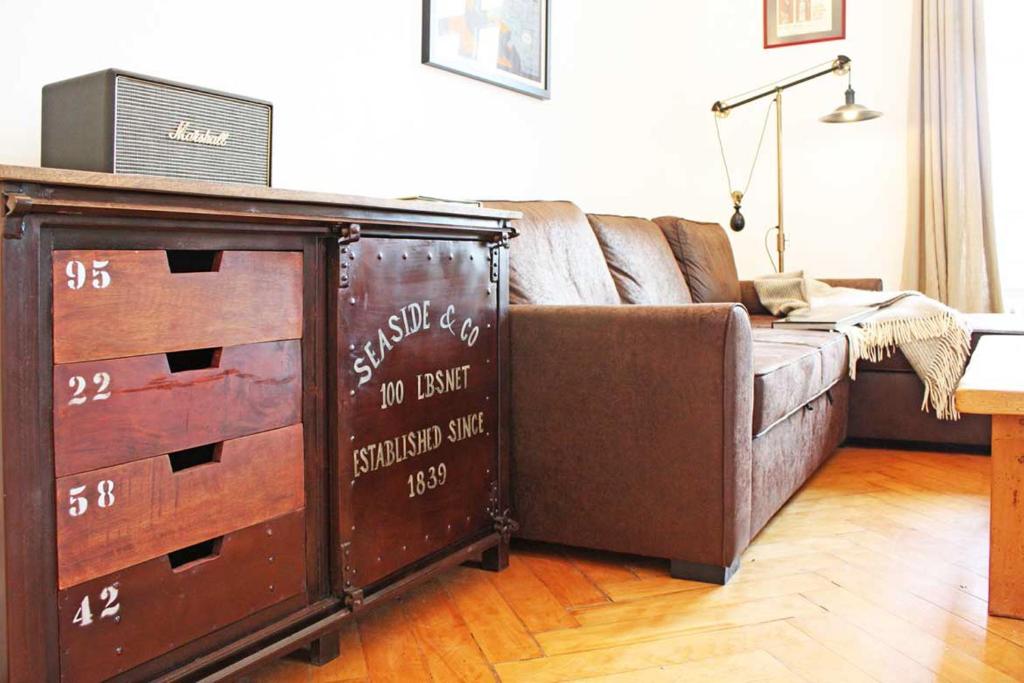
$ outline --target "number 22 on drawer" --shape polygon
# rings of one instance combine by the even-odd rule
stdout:
[[[81,405],[85,403],[89,400],[97,401],[108,400],[111,396],[110,385],[111,381],[111,377],[109,373],[105,372],[98,372],[93,375],[94,392],[90,395],[86,393],[87,385],[88,384],[85,377],[78,375],[73,376],[69,378],[68,385],[73,392],[73,394],[68,401],[68,405]]]

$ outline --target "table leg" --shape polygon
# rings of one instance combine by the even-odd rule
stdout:
[[[1024,619],[1024,417],[1017,415],[994,415],[992,419],[992,476],[989,597],[989,614]]]

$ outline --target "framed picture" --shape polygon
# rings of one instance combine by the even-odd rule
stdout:
[[[846,38],[846,0],[764,0],[764,48],[772,48],[842,39]]]
[[[422,63],[544,99],[550,98],[548,53],[549,47],[550,0],[423,0]]]

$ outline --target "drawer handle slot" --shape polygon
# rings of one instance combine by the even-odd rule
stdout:
[[[219,556],[223,539],[223,535],[171,552],[167,555],[171,569],[176,572],[184,571],[198,563],[214,559]]]
[[[167,250],[166,252],[170,273],[218,272],[220,268],[222,251],[206,250]]]
[[[219,367],[222,347],[196,349],[166,353],[167,362],[171,373],[176,373],[195,370],[214,368]]]
[[[221,448],[222,442],[214,443],[173,452],[168,454],[172,471],[176,473],[187,469],[215,462],[219,462],[221,454]]]

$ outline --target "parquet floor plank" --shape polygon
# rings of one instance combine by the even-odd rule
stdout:
[[[792,555],[782,558],[759,559],[755,556],[743,556],[743,571],[738,573],[730,582],[728,586],[733,586],[808,573],[835,562],[836,558],[824,552],[805,552],[799,555]],[[708,584],[694,581],[674,579],[668,575],[619,583],[605,584],[604,591],[617,603],[692,590],[705,590],[709,588]]]
[[[681,681],[707,681],[731,679],[736,680],[756,681],[767,676],[778,681],[792,674],[783,664],[766,652],[760,650],[740,654],[709,658],[670,666],[652,668],[597,677],[578,679],[590,683],[671,683]]]
[[[359,629],[368,675],[373,682],[390,683],[431,680],[429,670],[411,626],[405,615],[401,602],[396,601],[375,608],[359,621]]]
[[[560,628],[572,628],[578,625],[576,620],[520,557],[512,557],[508,569],[501,572],[490,575],[490,579],[507,603],[518,616],[529,631],[534,632],[553,630]]]
[[[522,559],[531,570],[561,603],[566,608],[609,602],[609,598],[570,561],[561,555],[550,550],[533,550],[529,548],[525,550],[520,549],[515,556]]]
[[[893,583],[891,577],[867,572],[847,564],[839,564],[819,572],[831,581],[877,607],[896,613],[925,632],[944,641],[962,651],[1019,680],[1024,680],[1024,648],[958,616]]]
[[[646,618],[582,626],[578,628],[539,633],[535,636],[547,655],[611,647],[617,644],[642,642],[684,633],[719,630],[737,625],[747,625],[822,613],[822,609],[799,594],[704,607],[698,604],[690,608]]]
[[[764,643],[782,639],[785,634],[782,622],[733,627],[725,630],[678,636],[631,645],[619,645],[601,649],[550,656],[517,662],[498,664],[495,668],[504,683],[542,683],[577,679],[672,665],[709,658],[760,650]]]
[[[934,673],[900,652],[880,641],[869,633],[831,614],[816,617],[791,619],[789,623],[814,640],[820,643],[873,678],[881,683],[924,683],[939,679]]]
[[[778,638],[767,642],[763,648],[782,662],[787,668],[807,681],[815,683],[870,683],[874,681],[868,674],[820,642],[795,627],[787,621],[783,626],[784,632]]]
[[[775,528],[766,527],[758,537],[765,542],[785,541],[810,537],[823,537],[834,536],[863,530],[863,527],[844,520],[819,523],[818,524],[808,521],[800,524],[788,525],[781,525]]]
[[[937,555],[924,553],[899,542],[899,534],[890,534],[887,530],[881,529],[881,533],[874,531],[866,531],[846,536],[862,548],[891,563],[903,566],[906,571],[922,575],[939,582],[955,586],[982,599],[987,599],[988,583],[987,578],[964,567],[945,561],[946,557],[952,558],[957,555]]]
[[[436,581],[432,581],[415,590],[402,601],[405,607],[406,615],[434,681],[463,681],[477,683],[496,681],[496,677],[488,661],[481,651],[461,616],[460,612],[446,592]]]
[[[716,586],[684,591],[668,595],[658,595],[624,604],[620,603],[578,610],[576,614],[577,621],[583,626],[620,623],[624,621],[641,621],[678,613],[709,610],[715,607],[730,605],[741,605],[764,599],[797,594],[808,591],[830,588],[831,582],[817,574],[809,573],[744,582],[732,582],[724,587]]]
[[[491,663],[536,657],[541,654],[539,646],[520,620],[491,582],[488,573],[478,570],[466,568],[458,568],[446,574],[441,579],[482,651]]]
[[[950,646],[948,641],[929,635],[906,620],[885,609],[874,606],[841,587],[808,593],[807,598],[824,609],[863,629],[868,630],[882,641],[939,675],[954,681],[996,681],[1007,683],[1016,680],[959,649]]]

